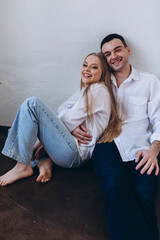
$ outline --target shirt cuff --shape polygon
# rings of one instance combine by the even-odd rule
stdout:
[[[154,141],[158,140],[156,141],[160,141],[160,133],[153,133],[150,138],[151,145]]]

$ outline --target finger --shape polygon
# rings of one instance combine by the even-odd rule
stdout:
[[[92,138],[85,137],[79,136],[77,137],[83,141],[88,142],[92,141]]]
[[[89,143],[88,142],[83,140],[80,138],[78,138],[78,142],[81,143],[88,145]],[[79,144],[79,146],[80,146],[80,145]]]
[[[92,138],[92,135],[88,133],[83,131],[84,130],[79,129],[78,132],[79,135],[84,136],[82,137]]]
[[[37,150],[35,153],[35,157],[38,161],[40,157],[40,152],[43,146],[41,145]]]
[[[159,173],[159,165],[157,163],[156,168],[155,175],[157,176]]]
[[[38,150],[37,150],[34,155],[35,155],[35,159],[37,159],[37,161],[39,157],[39,153]]]
[[[142,155],[142,151],[139,151],[136,155],[135,163],[136,162],[137,163],[140,159],[140,158]]]
[[[80,138],[80,139],[86,141],[84,140],[88,141],[91,141],[93,139],[89,136],[85,135],[77,134],[77,137]]]
[[[144,166],[140,172],[142,174],[144,174],[147,170],[148,169],[152,166],[152,163],[148,161],[147,162]],[[154,167],[153,168],[154,170]]]
[[[81,129],[86,132],[88,132],[88,130],[85,125],[81,124],[80,126],[80,130]]]
[[[147,159],[146,158],[142,158],[138,164],[137,163],[136,170],[138,170],[140,168],[146,163]]]
[[[34,145],[33,151],[34,151],[40,147],[41,143],[39,140],[37,140]]]
[[[152,163],[148,171],[147,172],[148,175],[150,175],[154,169],[155,167],[154,163]]]

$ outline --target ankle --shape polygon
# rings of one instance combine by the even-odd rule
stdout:
[[[30,164],[20,163],[22,162],[17,162],[16,166],[14,166],[18,169],[22,170],[23,171],[28,169],[31,168]]]

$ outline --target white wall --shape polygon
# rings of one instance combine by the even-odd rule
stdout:
[[[80,69],[83,60],[88,53],[95,51],[99,51],[99,44],[103,37],[110,33],[116,32],[123,35],[131,46],[132,52],[131,62],[136,66],[156,74],[160,77],[159,55],[160,49],[160,13],[159,15],[160,4],[160,0],[135,0],[133,1],[125,0],[30,0],[0,0],[0,83],[0,121],[0,125],[10,126],[20,105],[25,98],[32,96],[38,96],[48,104],[53,110],[79,87],[80,77]]]

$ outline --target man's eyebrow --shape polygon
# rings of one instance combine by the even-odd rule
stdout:
[[[119,48],[122,48],[122,46],[118,46],[113,49],[115,50]]]
[[[122,48],[122,46],[118,46],[113,49],[114,50],[118,50],[116,49]],[[107,51],[102,54],[106,54],[110,52],[111,51]]]

